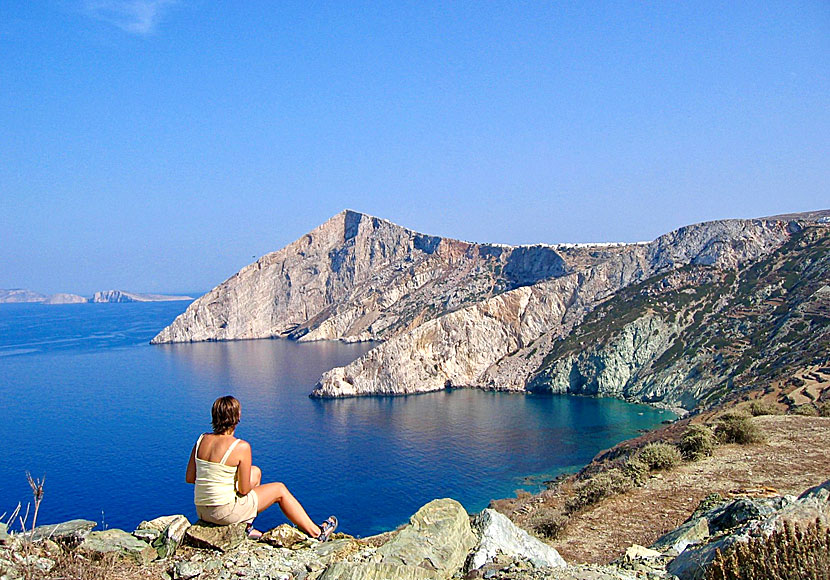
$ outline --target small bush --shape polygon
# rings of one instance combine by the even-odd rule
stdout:
[[[559,509],[543,506],[536,510],[531,517],[528,523],[531,529],[540,536],[551,539],[555,539],[560,538],[566,527],[568,522],[568,516]]]
[[[606,471],[601,472],[586,480],[578,483],[574,487],[574,494],[566,503],[566,512],[571,513],[599,502],[607,497],[628,491],[633,485],[631,480],[619,469],[613,468]]]
[[[671,469],[682,462],[682,456],[678,448],[671,444],[662,442],[656,443],[649,443],[639,450],[637,454],[637,458],[648,466],[650,470],[667,470]]]
[[[640,486],[645,482],[648,477],[650,469],[648,465],[636,457],[630,457],[623,466],[622,471],[631,481],[636,486]]]
[[[796,415],[807,416],[818,416],[819,412],[815,405],[811,403],[807,403],[805,404],[799,405],[793,408],[792,413]]]
[[[784,530],[773,532],[768,538],[760,537],[751,539],[747,542],[738,542],[724,553],[717,551],[715,558],[704,574],[707,580],[757,580],[778,579],[783,580],[820,579],[830,578],[830,531],[817,521],[803,531],[789,522],[785,522]]]
[[[742,413],[730,412],[724,414],[717,419],[716,425],[714,431],[715,435],[719,442],[724,443],[728,443],[749,444],[761,442],[763,438],[756,425],[752,422],[750,417]]]
[[[767,402],[758,400],[751,401],[748,408],[751,416],[774,415],[778,415],[782,413],[776,406]]]
[[[824,401],[817,405],[819,415],[822,417],[830,417],[830,401]]]
[[[693,424],[688,426],[683,435],[679,444],[679,448],[684,458],[691,461],[696,461],[702,458],[711,456],[714,451],[716,440],[713,432],[708,426],[697,424]]]

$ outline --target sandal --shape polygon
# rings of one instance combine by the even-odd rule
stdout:
[[[262,537],[263,533],[260,531],[253,528],[253,523],[248,523],[246,526],[246,534],[248,538],[254,540],[258,540]]]
[[[338,521],[336,517],[332,515],[325,521],[320,525],[321,532],[316,539],[321,542],[325,542],[329,540],[332,534],[338,526]]]

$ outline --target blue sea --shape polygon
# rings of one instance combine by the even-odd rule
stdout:
[[[454,497],[471,512],[482,510],[492,498],[512,496],[517,488],[538,489],[544,480],[586,464],[599,451],[673,417],[670,413],[615,400],[454,390],[414,396],[316,400],[307,397],[322,372],[355,359],[370,348],[371,344],[313,343],[268,340],[150,346],[149,340],[186,308],[187,302],[50,305],[9,303],[0,307],[0,515],[32,500],[25,472],[46,479],[38,523],[53,523],[74,518],[92,519],[105,526],[132,530],[141,520],[180,512],[195,520],[191,486],[184,481],[187,458],[199,433],[210,430],[210,405],[216,397],[232,393],[242,402],[242,420],[236,434],[249,441],[266,481],[283,481],[317,522],[336,513],[345,532],[363,536],[399,526],[424,503],[436,497]],[[257,518],[257,528],[267,529],[285,521],[276,505]]]

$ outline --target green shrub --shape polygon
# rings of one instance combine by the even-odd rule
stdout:
[[[819,415],[822,417],[830,417],[830,401],[824,401],[817,405]]]
[[[645,482],[648,477],[650,469],[648,465],[636,457],[630,457],[623,466],[622,471],[631,481],[636,486],[640,486]]]
[[[559,509],[545,506],[542,506],[532,514],[528,523],[530,528],[537,534],[545,538],[554,539],[561,537],[568,523],[568,516]]]
[[[599,502],[607,497],[628,491],[633,485],[631,480],[619,469],[613,468],[599,473],[588,479],[578,483],[574,487],[574,494],[565,504],[567,513],[571,513]]]
[[[696,461],[702,458],[712,456],[715,447],[716,439],[712,430],[705,425],[697,424],[693,424],[688,426],[683,435],[679,444],[679,448],[684,458],[691,461]]]
[[[774,405],[764,401],[755,400],[750,403],[748,408],[750,413],[752,416],[773,415],[778,415],[782,412]]]
[[[815,405],[811,403],[807,403],[805,404],[799,405],[793,408],[792,413],[796,415],[807,416],[818,416],[819,412]]]
[[[802,531],[787,520],[782,531],[775,531],[768,537],[755,537],[746,542],[738,542],[722,553],[718,550],[712,564],[706,569],[705,576],[706,580],[762,580],[773,579],[784,580],[823,579],[830,578],[830,531],[817,521]]]
[[[734,412],[728,412],[718,418],[715,426],[714,433],[719,442],[724,443],[728,443],[749,444],[761,442],[763,438],[756,425],[752,422],[750,417],[742,413]]]
[[[682,462],[682,456],[678,448],[671,444],[663,442],[656,442],[647,444],[637,452],[637,459],[649,466],[649,470],[667,470],[671,469]]]

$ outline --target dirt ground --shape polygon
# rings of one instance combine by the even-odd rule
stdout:
[[[642,487],[621,495],[609,498],[587,512],[573,516],[561,540],[553,541],[553,545],[568,562],[606,563],[621,556],[627,547],[635,543],[648,546],[664,533],[678,526],[691,514],[703,498],[713,492],[729,495],[743,489],[774,488],[780,494],[799,494],[807,488],[830,479],[830,418],[781,415],[752,418],[767,438],[765,443],[747,446],[729,445],[717,447],[714,456],[695,463],[687,463],[671,471],[652,478]]]

